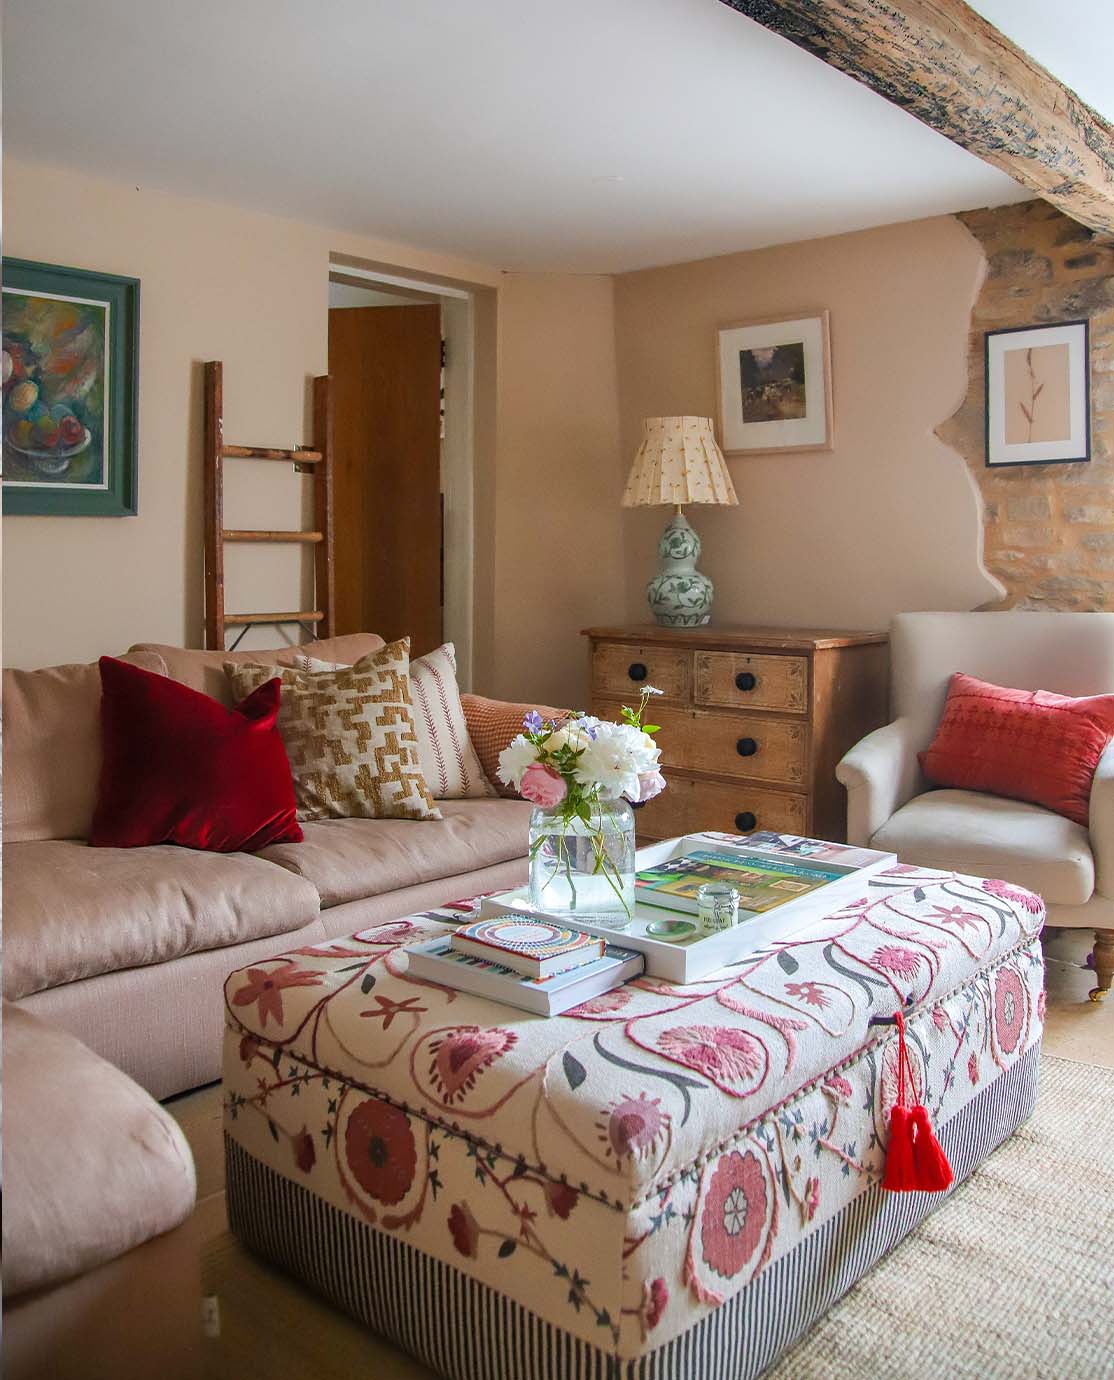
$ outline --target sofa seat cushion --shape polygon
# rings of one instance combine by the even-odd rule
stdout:
[[[126,1075],[95,1054],[74,1037],[5,1002],[3,1013],[4,1161],[3,1258],[5,1298],[73,1278],[179,1225],[192,1212],[196,1188],[194,1164],[182,1131],[172,1117]]]
[[[1040,894],[1048,905],[1077,905],[1085,903],[1093,894],[1095,878],[1094,863],[1086,828],[1040,806],[964,790],[940,789],[918,796],[899,809],[872,838],[871,847],[895,852],[902,862],[933,868],[948,868],[982,877],[1003,879]]]
[[[168,845],[131,849],[95,849],[80,841],[52,840],[5,845],[3,852],[4,900],[4,996],[13,1001],[33,992],[109,972],[163,962],[188,954],[297,930],[312,921],[319,909],[315,888],[288,871],[246,854],[211,854]]]
[[[257,855],[290,870],[315,885],[323,909],[524,857],[527,853],[530,806],[527,802],[492,799],[439,802],[443,817],[440,821],[344,819],[306,822],[302,844],[277,844]]]

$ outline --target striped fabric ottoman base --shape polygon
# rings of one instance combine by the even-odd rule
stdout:
[[[463,1272],[333,1207],[299,1184],[272,1169],[225,1136],[230,1227],[243,1244],[306,1283],[349,1314],[451,1380],[747,1380],[758,1375],[939,1204],[940,1195],[888,1194],[873,1186],[855,1198],[847,1208],[758,1275],[748,1287],[678,1337],[634,1360],[622,1360],[568,1333]],[[1037,1095],[1040,1049],[1039,1042],[940,1129],[940,1137],[960,1183],[1031,1114]]]

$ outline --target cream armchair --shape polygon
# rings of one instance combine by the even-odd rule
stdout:
[[[835,772],[848,791],[848,838],[853,843],[894,851],[902,861],[1014,882],[1043,896],[1051,925],[1094,929],[1097,985],[1090,995],[1096,1002],[1108,994],[1114,977],[1114,743],[1103,754],[1092,788],[1088,828],[1038,806],[972,791],[930,788],[920,770],[916,754],[929,745],[941,717],[950,675],[959,670],[997,684],[1081,696],[1114,692],[1114,613],[995,613],[913,613],[896,616],[891,627],[892,699],[896,720],[865,737],[843,757]]]

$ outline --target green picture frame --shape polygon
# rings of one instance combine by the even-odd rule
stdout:
[[[139,279],[5,257],[2,261],[3,323],[3,511],[5,515],[132,516],[138,512],[137,463],[138,437]]]

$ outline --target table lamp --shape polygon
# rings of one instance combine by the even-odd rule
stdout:
[[[658,572],[647,585],[647,598],[657,623],[666,626],[702,626],[709,622],[714,590],[712,580],[695,569],[701,550],[700,539],[683,514],[683,506],[690,503],[737,505],[737,497],[709,418],[690,416],[669,416],[644,419],[642,440],[633,462],[622,499],[623,507],[673,505],[675,509],[658,545]]]

